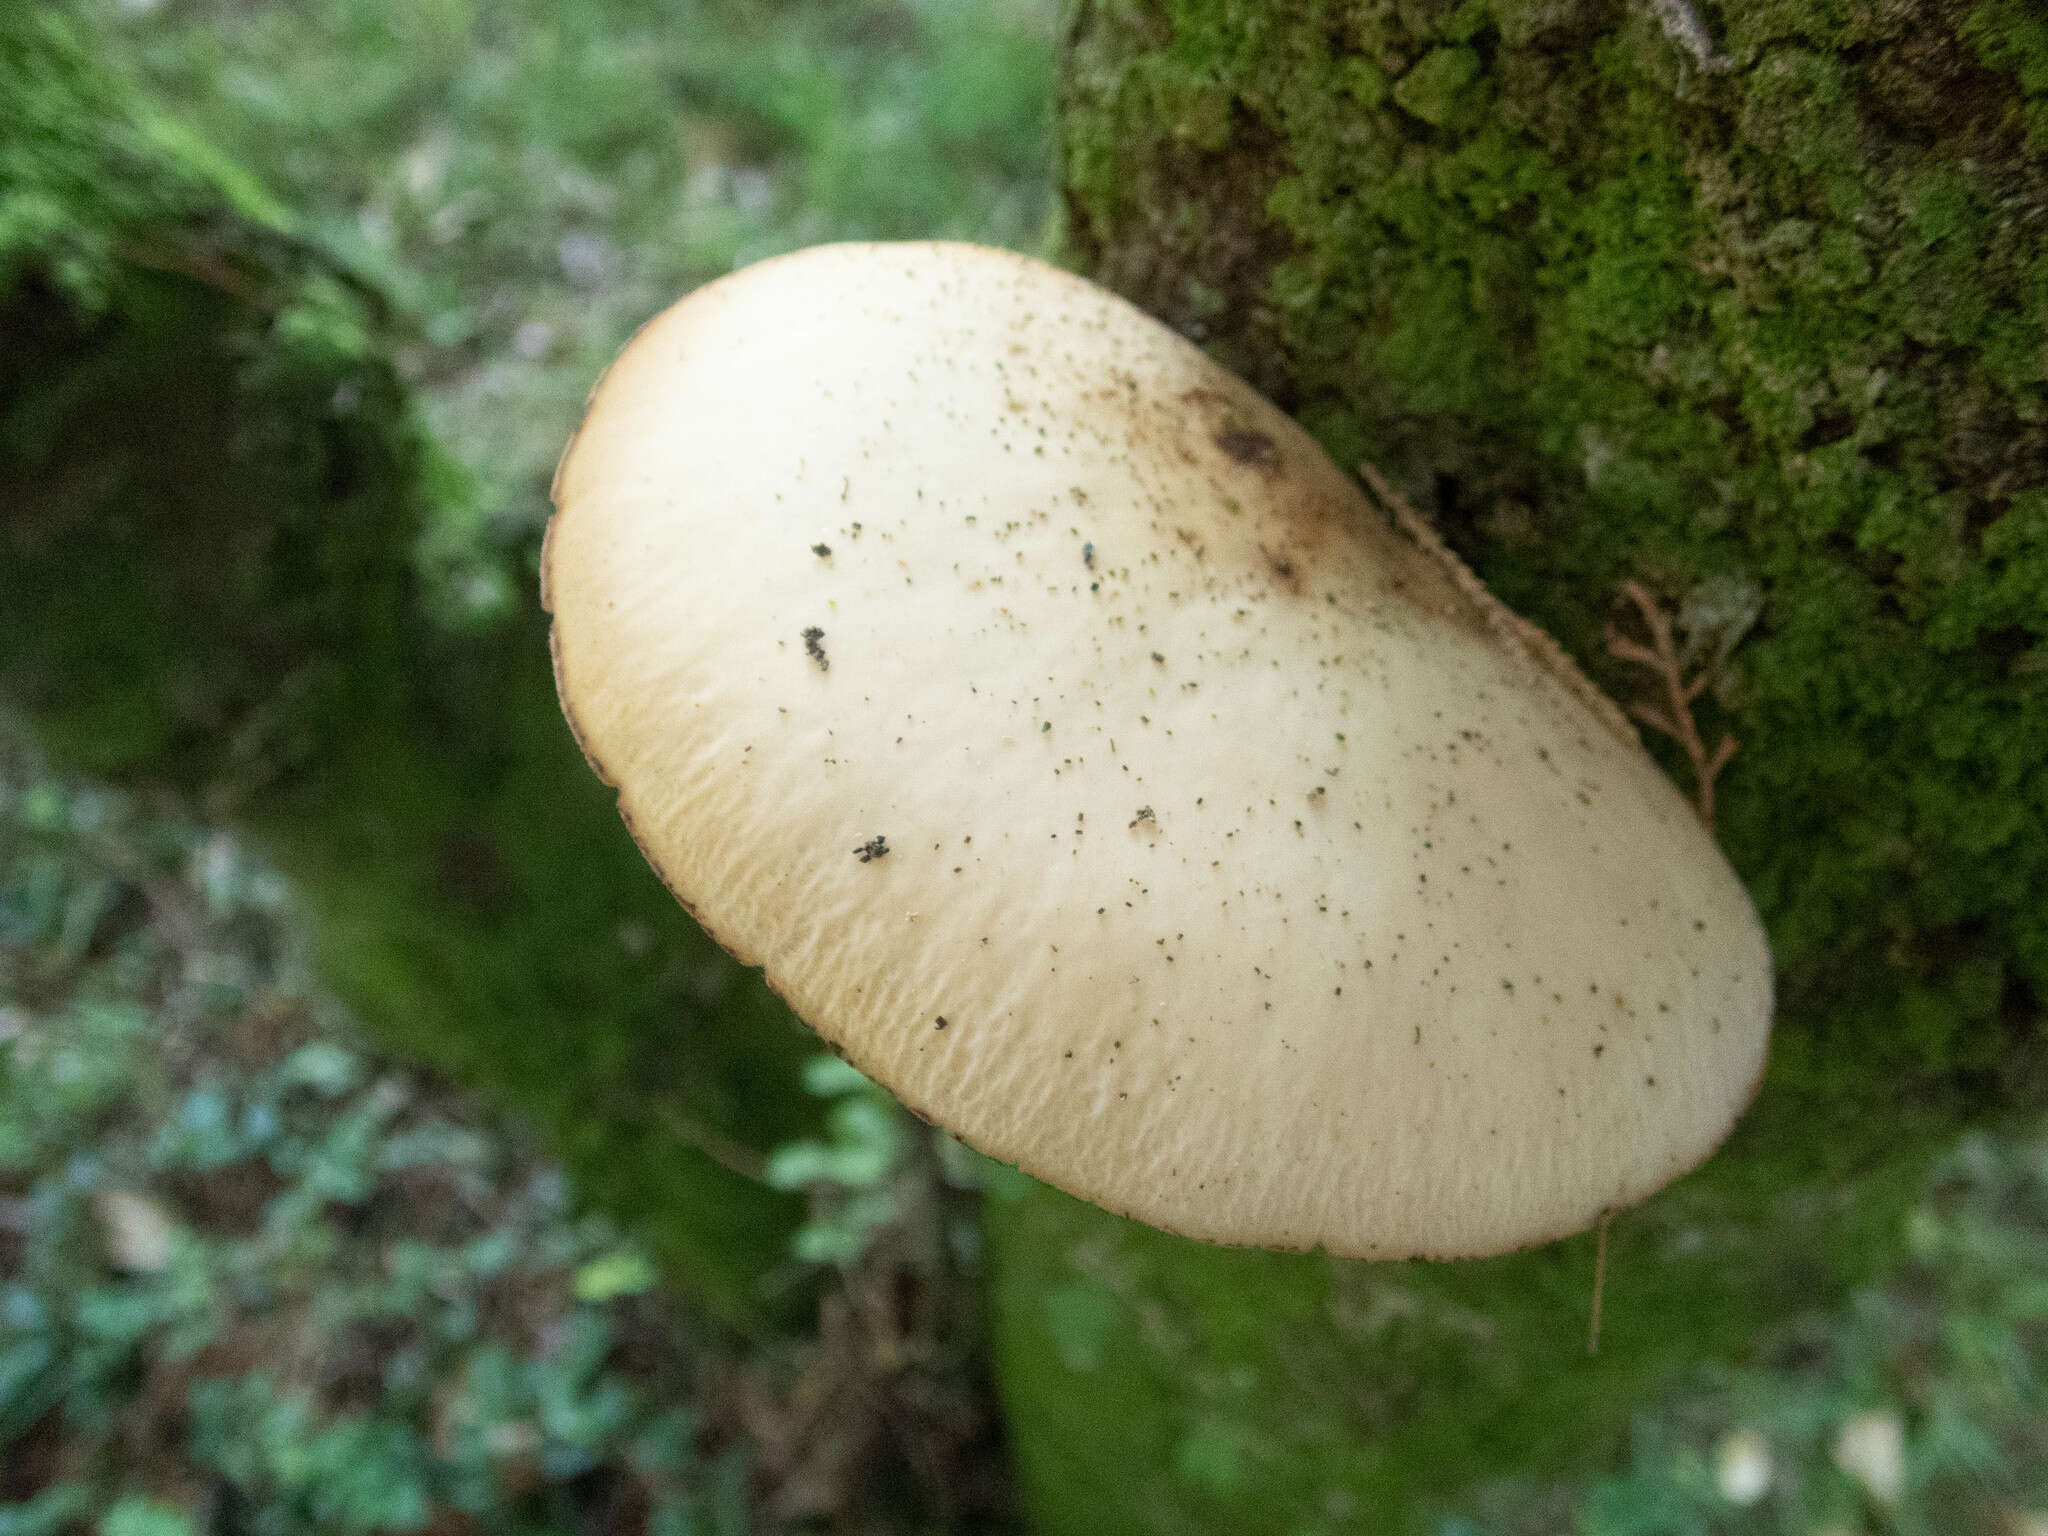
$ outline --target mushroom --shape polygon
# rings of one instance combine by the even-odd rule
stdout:
[[[1609,703],[1540,632],[1508,615],[1449,554],[1394,526],[1287,416],[1160,323],[1074,274],[1004,251],[938,243],[829,245],[759,263],[700,289],[646,326],[603,379],[559,470],[543,573],[562,708],[642,849],[687,910],[854,1064],[968,1143],[1100,1205],[1200,1239],[1378,1257],[1489,1255],[1573,1232],[1654,1191],[1707,1157],[1754,1094],[1773,1002],[1770,955],[1753,907],[1704,826]]]

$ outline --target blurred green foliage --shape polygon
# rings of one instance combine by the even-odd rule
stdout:
[[[1685,1391],[1637,1412],[1630,1430],[1627,1472],[1593,1481],[1579,1490],[1576,1530],[1583,1536],[1641,1536],[1670,1531],[1786,1535],[1871,1529],[1907,1536],[1976,1532],[2031,1536],[2048,1517],[2048,1139],[2006,1139],[1970,1133],[1937,1159],[1887,1273],[1834,1315],[1809,1317],[1775,1337],[1752,1365],[1705,1365]],[[1481,1531],[1519,1535],[1545,1529],[1539,1489],[1504,1483],[1472,1500],[1476,1513],[1443,1520],[1439,1536]]]
[[[1591,1244],[1556,1245],[1539,1255],[1465,1265],[1372,1264],[1206,1249],[1139,1228],[1109,1234],[1089,1206],[1048,1194],[991,1208],[1003,1383],[1018,1411],[1020,1471],[1045,1530],[1411,1532],[1425,1536],[1816,1536],[1825,1531],[1931,1536],[2032,1536],[2048,1505],[2048,1134],[1963,1137],[1899,1201],[1841,1188],[1833,1199],[1896,1212],[1845,1278],[1781,1300],[1764,1323],[1671,1258],[1689,1248],[1705,1268],[1744,1261],[1725,1225],[1697,1204],[1677,1215],[1666,1200],[1617,1222],[1600,1356],[1584,1352]],[[1899,1488],[1882,1497],[1836,1459],[1857,1420],[1887,1420],[1900,1433]],[[1753,1438],[1763,1445],[1766,1485],[1749,1494],[1734,1467]],[[1683,1359],[1644,1388],[1643,1356]]]
[[[831,1103],[823,1138],[803,1138],[776,1147],[765,1164],[767,1182],[780,1189],[820,1191],[829,1198],[795,1234],[792,1251],[807,1262],[849,1264],[859,1258],[873,1230],[897,1215],[896,1201],[887,1181],[903,1158],[901,1110],[851,1065],[831,1054],[820,1054],[805,1064],[805,1090]]]
[[[425,435],[391,355],[408,329],[376,285],[302,230],[250,214],[180,142],[142,130],[154,118],[81,30],[57,11],[0,11],[0,137],[18,169],[0,188],[0,231],[19,232],[1,256],[0,328],[12,368],[0,378],[0,643],[5,691],[68,766],[176,791],[255,832],[316,910],[324,973],[374,1025],[427,1059],[495,1085],[617,1209],[642,1215],[666,1256],[727,1316],[773,1313],[802,1303],[784,1252],[800,1204],[719,1162],[718,1135],[794,1133],[811,1118],[794,1081],[807,1039],[773,1000],[685,921],[639,857],[561,723],[548,670],[544,618],[528,603],[487,624],[450,625],[417,548],[473,491],[467,475]],[[46,203],[66,209],[63,220],[11,218]]]
[[[603,1219],[576,1212],[564,1177],[447,1087],[378,1059],[334,1000],[315,990],[288,886],[223,832],[37,771],[11,736],[0,742],[0,1531],[165,1536],[209,1530],[303,1533],[479,1529],[542,1532],[609,1522],[673,1536],[748,1530],[744,1449],[708,1444],[694,1404],[704,1396],[705,1344],[655,1284],[646,1256]]]
[[[796,1514],[881,1503],[1000,1511],[1007,1497],[974,1348],[972,1167],[943,1180],[900,1164],[889,1169],[890,1254],[873,1264],[874,1222],[833,1252],[872,1297],[816,1379],[802,1372],[805,1327],[829,1267],[793,1254],[807,1207],[826,1220],[845,1191],[826,1168],[797,1195],[766,1182],[766,1149],[832,1128],[799,1083],[813,1041],[762,988],[690,927],[637,855],[562,725],[547,671],[544,621],[527,595],[508,605],[468,601],[469,575],[508,572],[524,595],[538,526],[530,514],[481,515],[491,479],[456,462],[419,429],[416,402],[486,360],[435,338],[432,307],[348,241],[322,186],[244,207],[239,182],[190,130],[157,132],[154,99],[110,50],[55,8],[0,12],[1,326],[10,366],[0,386],[0,651],[5,688],[61,759],[241,827],[289,873],[321,975],[392,1042],[481,1084],[540,1128],[605,1207],[632,1220],[648,1250],[602,1254],[576,1270],[570,1293],[589,1306],[644,1292],[656,1257],[698,1303],[754,1340],[742,1415],[763,1455],[724,1492]],[[207,1421],[252,1477],[271,1465],[264,1425],[295,1424],[299,1400],[250,1390],[205,1398]],[[534,289],[589,277],[588,247],[553,242]],[[50,1523],[76,1519],[74,1491],[23,1464]],[[577,301],[623,333],[632,298],[595,285]],[[523,496],[538,507],[543,459],[529,451]],[[794,1429],[771,1431],[795,1375]],[[566,400],[545,452],[568,435],[575,411]],[[337,1469],[362,1446],[323,1440]],[[121,1520],[154,1518],[158,1505],[129,1503]]]
[[[778,252],[829,240],[955,237],[1029,249],[1038,245],[1050,206],[1051,7],[1047,0],[832,0],[763,4],[734,0],[493,0],[319,0],[290,4],[227,0],[164,0],[160,5],[102,4],[108,28],[145,82],[240,165],[283,193],[311,232],[398,298],[421,338],[401,355],[435,432],[478,477],[479,495],[441,508],[422,551],[451,620],[498,618],[531,596],[530,541],[545,514],[545,484],[592,381],[642,321],[704,280]]]

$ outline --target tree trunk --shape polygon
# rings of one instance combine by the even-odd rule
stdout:
[[[1606,652],[1607,634],[1640,635],[1621,584],[1638,580],[1676,615],[1691,665],[1712,671],[1700,723],[1740,744],[1719,782],[1719,836],[1761,906],[1779,962],[1779,1029],[1761,1102],[1706,1170],[1615,1223],[1607,1329],[1598,1359],[1584,1358],[1592,1239],[1486,1264],[1378,1266],[1202,1249],[1044,1193],[993,1210],[1002,1375],[1028,1492],[1052,1532],[1396,1529],[1457,1487],[1514,1472],[1560,1473],[1616,1450],[1628,1408],[1702,1358],[1761,1359],[1799,1314],[1841,1299],[1890,1243],[1927,1151],[1956,1129],[2043,1100],[2041,1005],[2048,982],[2048,23],[2027,3],[1644,0],[1077,0],[1066,29],[1061,129],[1068,259],[1190,335],[1298,416],[1342,463],[1376,462],[1511,605],[1550,628],[1620,701],[1651,703],[1654,681]],[[1645,731],[1681,783],[1687,758]]]
[[[46,747],[67,766],[186,801],[253,831],[313,911],[326,981],[406,1051],[485,1087],[545,1132],[586,1193],[636,1222],[704,1301],[734,1321],[801,1316],[787,1248],[803,1202],[762,1186],[729,1150],[803,1135],[817,1120],[796,1068],[816,1046],[760,984],[690,926],[643,863],[561,723],[537,601],[482,634],[439,613],[418,555],[465,487],[419,431],[389,361],[394,325],[373,291],[291,229],[287,215],[102,71],[80,31],[46,8],[0,8],[0,698],[32,718]]]

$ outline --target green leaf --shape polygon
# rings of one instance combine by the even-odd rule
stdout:
[[[0,1446],[27,1430],[55,1401],[62,1387],[53,1344],[45,1337],[28,1337],[0,1351]]]
[[[583,1264],[574,1274],[573,1291],[578,1300],[595,1304],[604,1302],[618,1296],[641,1294],[652,1288],[659,1277],[653,1265],[641,1252],[629,1249],[619,1249]]]
[[[0,1536],[52,1536],[81,1519],[90,1505],[90,1492],[81,1484],[60,1482],[26,1503],[0,1505]]]
[[[802,1078],[806,1091],[817,1097],[830,1098],[858,1091],[871,1086],[870,1080],[842,1058],[829,1054],[818,1054],[807,1059],[802,1066]]]
[[[306,1087],[326,1097],[339,1097],[355,1087],[361,1076],[361,1066],[355,1054],[331,1042],[314,1042],[300,1048],[291,1054],[277,1071],[280,1084],[289,1087]]]
[[[97,1526],[98,1536],[198,1536],[198,1528],[189,1515],[182,1511],[140,1496],[122,1497],[105,1512]]]

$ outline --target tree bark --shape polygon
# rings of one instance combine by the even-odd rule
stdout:
[[[287,214],[101,70],[83,34],[50,7],[0,9],[0,700],[25,714],[61,765],[180,801],[249,830],[295,881],[321,948],[323,979],[406,1052],[478,1084],[541,1129],[588,1196],[636,1222],[707,1305],[743,1325],[803,1315],[787,1245],[804,1207],[735,1168],[731,1142],[765,1148],[815,1128],[796,1068],[816,1044],[761,985],[690,926],[641,860],[560,720],[538,601],[481,631],[439,611],[418,554],[466,492],[461,474],[424,439],[389,360],[398,326],[371,288],[293,230]],[[534,550],[504,552],[530,574]]]
[[[1664,0],[1077,0],[1067,17],[1060,132],[1068,259],[1182,330],[1297,415],[1342,463],[1377,463],[1510,604],[1547,627],[1623,703],[1659,703],[1656,681],[1608,649],[1648,638],[1625,584],[1635,581],[1676,618],[1687,666],[1713,673],[1699,706],[1703,742],[1740,743],[1719,779],[1719,835],[1766,917],[1779,965],[1779,1029],[1763,1098],[1705,1171],[1615,1223],[1607,1327],[1598,1359],[1583,1357],[1593,1239],[1480,1265],[1375,1267],[1198,1248],[1044,1194],[993,1210],[1002,1373],[1026,1484],[1048,1531],[1397,1529],[1464,1484],[1516,1472],[1563,1473],[1614,1453],[1629,1408],[1703,1358],[1764,1358],[1800,1315],[1842,1299],[1892,1241],[1926,1153],[1957,1129],[2041,1103],[2048,941],[2048,24],[2019,0],[1877,4]],[[1687,754],[1654,734],[1650,746],[1689,789]]]

